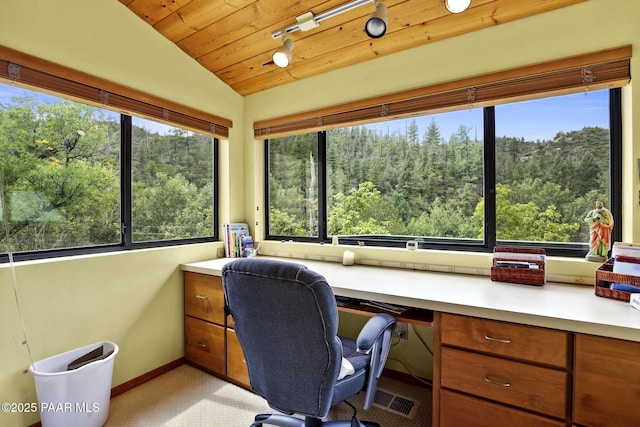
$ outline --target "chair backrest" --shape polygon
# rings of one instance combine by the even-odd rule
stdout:
[[[337,335],[338,315],[334,294],[323,276],[295,263],[257,258],[242,258],[226,264],[222,270],[223,285],[228,308],[232,316],[235,330],[244,352],[252,388],[265,399],[271,407],[285,413],[295,413],[317,417],[323,417],[327,415],[331,405],[334,386],[339,372],[342,355],[342,345]]]

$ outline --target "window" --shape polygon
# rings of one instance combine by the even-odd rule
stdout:
[[[132,216],[131,225],[133,242],[139,242],[214,236],[213,205],[213,137],[139,118],[132,118],[132,157],[131,168],[132,190]]]
[[[609,91],[601,90],[495,106],[496,137],[496,195],[497,201],[496,224],[496,239],[501,242],[540,242],[561,247],[588,241],[589,227],[584,220],[586,213],[593,209],[596,200],[604,200],[610,208],[612,181],[610,167],[618,168],[620,159],[610,157],[610,147],[618,142],[611,141],[609,105]],[[621,117],[614,117],[615,121],[619,123]],[[613,210],[620,212],[620,207],[616,206]]]
[[[565,95],[388,121],[271,139],[266,142],[268,157],[268,238],[293,238],[324,242],[337,234],[341,242],[404,247],[407,240],[418,240],[422,248],[490,250],[498,243],[536,245],[547,248],[549,254],[584,255],[589,233],[584,218],[597,199],[607,200],[613,212],[620,212],[619,198],[609,189],[621,190],[612,171],[619,170],[620,158],[614,154],[621,143],[614,128],[620,125],[620,89]]]
[[[177,242],[215,240],[215,156],[217,143],[214,137],[182,128],[109,110],[14,86],[0,83],[0,192],[2,231],[0,235],[0,260],[5,259],[10,251],[18,260],[92,251],[115,250],[120,248],[165,245]]]
[[[319,146],[316,134],[303,134],[290,137],[285,137],[273,140],[270,146],[268,154],[268,198],[273,201],[269,213],[268,222],[271,235],[294,236],[299,238],[320,236],[319,226],[321,221],[318,206],[319,179],[318,181]]]

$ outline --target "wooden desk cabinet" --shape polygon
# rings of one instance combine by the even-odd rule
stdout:
[[[453,426],[471,425],[480,427],[521,426],[566,426],[569,421],[571,380],[570,372],[571,334],[567,332],[443,313],[438,313],[436,317],[436,334],[439,339],[434,374],[434,403],[439,407],[433,411],[439,413],[439,426]]]
[[[221,277],[190,272],[184,272],[184,297],[185,317],[184,321],[185,341],[185,357],[187,362],[216,375],[248,388],[249,384],[248,372],[241,346],[232,327],[231,318],[225,319],[224,306],[224,293],[222,287]]]
[[[575,383],[573,413],[573,421],[576,426],[597,427],[622,427],[640,425],[640,343],[622,340],[582,334],[576,334],[575,341]]]

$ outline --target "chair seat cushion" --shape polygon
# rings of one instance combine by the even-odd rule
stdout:
[[[347,359],[353,366],[356,372],[366,369],[368,367],[370,359],[370,355],[368,354],[358,352],[357,349],[356,341],[350,338],[340,337],[341,342],[342,340],[343,353],[343,357]]]

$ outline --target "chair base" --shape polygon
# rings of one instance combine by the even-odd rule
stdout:
[[[254,422],[250,427],[262,427],[263,424],[281,427],[380,427],[379,423],[358,420],[357,418],[348,420],[336,420],[324,421],[317,418],[307,417],[303,419],[281,414],[260,414],[255,417]],[[359,424],[353,422],[357,420]]]

